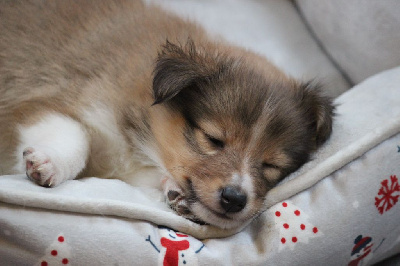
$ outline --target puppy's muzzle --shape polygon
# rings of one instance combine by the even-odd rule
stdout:
[[[228,213],[234,213],[239,212],[245,208],[247,201],[247,195],[238,188],[236,187],[231,186],[227,186],[221,190],[220,200],[220,204],[223,209]]]

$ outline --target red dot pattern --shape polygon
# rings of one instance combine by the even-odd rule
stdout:
[[[313,230],[311,231],[315,234],[319,233],[318,232],[318,228],[317,227],[313,227],[311,230],[311,227],[307,227],[304,223],[299,224],[301,225],[296,224],[294,228],[300,228],[300,230],[305,231],[307,228],[307,231]],[[291,233],[291,230],[289,230],[290,226],[289,223],[283,223],[282,225],[284,229],[289,229],[285,232]],[[290,241],[291,240],[292,243],[297,243],[299,240],[297,236],[293,236],[292,234]],[[299,217],[301,214],[300,210],[296,209],[295,210],[293,213],[294,215]],[[280,240],[282,244],[286,244],[288,240],[287,238],[283,237]],[[275,214],[276,217],[281,217],[282,215],[281,211],[276,211]],[[287,206],[288,208],[288,203],[286,202],[282,202],[282,207],[286,208]],[[286,219],[284,215],[284,219],[283,221],[287,220]]]
[[[289,228],[289,224],[285,223],[284,222],[283,226],[286,230],[287,229]]]
[[[67,258],[63,258],[61,261],[61,263],[65,265],[69,263],[69,260]],[[66,239],[62,236],[60,236],[56,239],[61,243],[63,243],[65,240]],[[56,250],[51,250],[50,254],[53,256],[57,256],[58,255],[58,251]],[[40,265],[43,266],[48,266],[48,262],[46,261],[42,261]]]

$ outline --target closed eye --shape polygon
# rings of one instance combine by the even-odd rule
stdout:
[[[263,162],[262,165],[262,166],[264,170],[271,169],[275,169],[279,170],[281,168],[278,166],[267,162]]]
[[[205,135],[207,139],[213,146],[217,148],[222,149],[225,147],[225,143],[221,140],[213,137],[207,134],[205,134]]]

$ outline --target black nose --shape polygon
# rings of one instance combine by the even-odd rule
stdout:
[[[233,213],[241,211],[245,206],[247,202],[247,198],[246,194],[239,190],[238,188],[229,186],[222,189],[220,203],[222,207],[225,211],[229,213]]]

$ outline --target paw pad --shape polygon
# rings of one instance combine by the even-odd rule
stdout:
[[[26,171],[26,175],[33,181],[42,186],[50,187],[56,183],[57,179],[55,166],[53,164],[50,158],[43,152],[37,151],[33,148],[29,147],[23,151],[23,158],[25,162]]]

